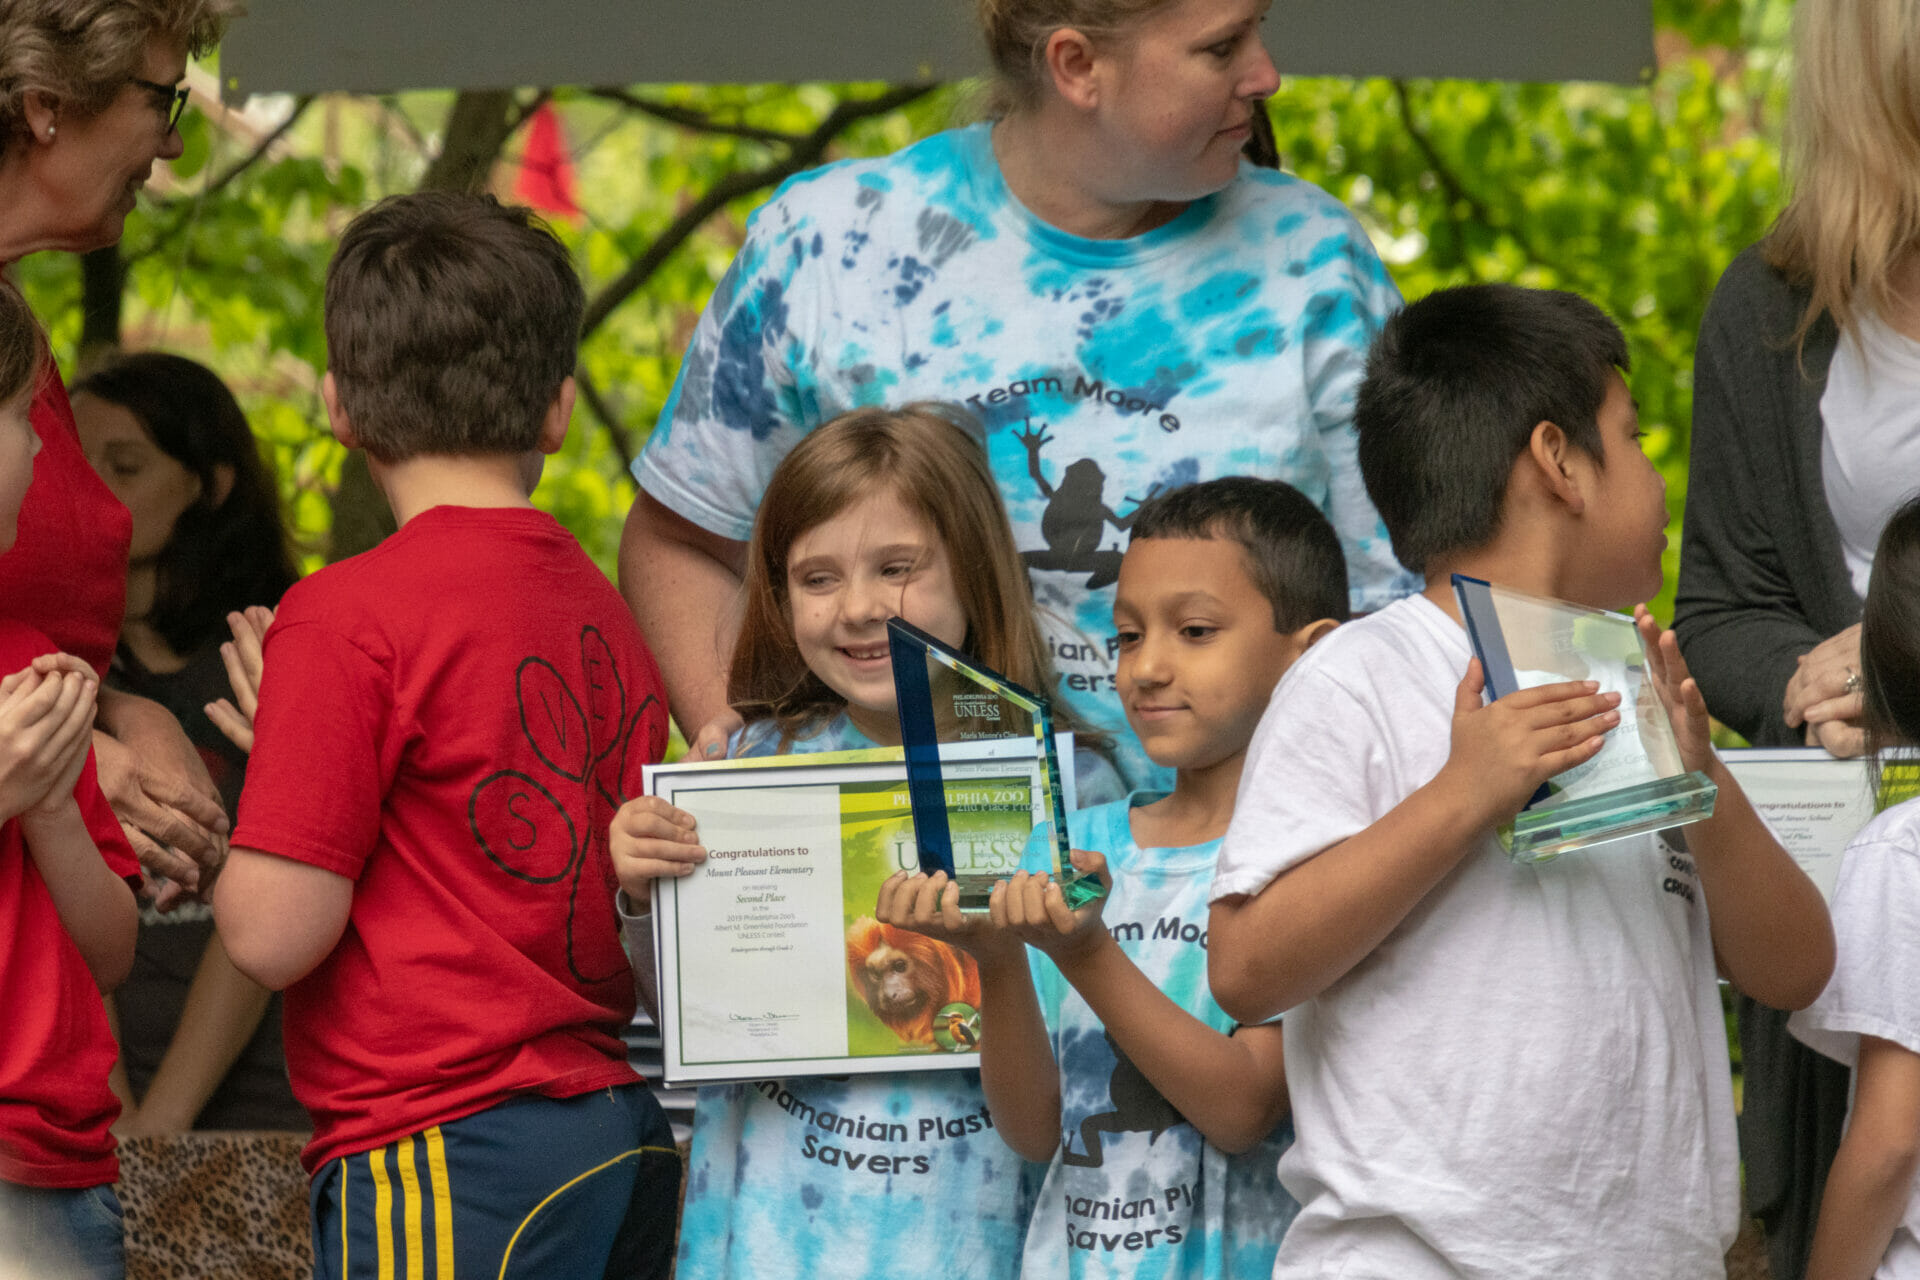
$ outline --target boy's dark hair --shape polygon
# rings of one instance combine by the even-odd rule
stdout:
[[[1868,745],[1876,757],[1893,748],[1920,745],[1920,496],[1906,500],[1885,525],[1876,550],[1860,626],[1861,681]]]
[[[1575,447],[1599,462],[1605,455],[1597,419],[1613,370],[1627,371],[1630,359],[1622,331],[1599,308],[1574,293],[1483,283],[1438,290],[1391,317],[1373,343],[1355,407],[1359,465],[1369,494],[1388,531],[1397,559],[1420,575],[1441,555],[1483,546],[1497,534],[1513,462],[1527,450],[1534,428],[1543,420],[1556,423]]]
[[[502,205],[490,196],[425,192],[387,198],[353,221],[341,238],[326,277],[325,320],[329,364],[344,412],[370,455],[394,462],[419,454],[515,454],[534,449],[544,413],[575,366],[584,295],[566,249],[529,209]]]
[[[1286,634],[1326,617],[1345,622],[1349,616],[1348,578],[1339,538],[1325,515],[1298,490],[1282,481],[1249,477],[1229,477],[1191,484],[1149,499],[1138,507],[1131,525],[1131,539],[1219,539],[1239,542],[1245,553],[1250,578],[1272,606],[1275,629]]]

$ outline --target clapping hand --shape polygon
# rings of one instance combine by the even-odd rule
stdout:
[[[263,670],[263,642],[274,616],[273,610],[260,606],[251,606],[243,612],[228,613],[227,620],[233,639],[220,645],[220,652],[234,696],[233,701],[223,698],[207,704],[204,709],[210,721],[240,750],[250,753],[253,745],[253,721],[257,713],[259,691]]]
[[[71,798],[90,745],[98,681],[91,668],[69,654],[50,654],[37,657],[29,666],[0,679],[0,818],[10,818],[30,811],[54,808]]]

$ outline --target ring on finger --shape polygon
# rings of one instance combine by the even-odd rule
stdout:
[[[1847,673],[1843,688],[1843,692],[1848,695],[1858,692],[1862,683],[1861,673],[1854,667],[1850,665],[1845,668]]]

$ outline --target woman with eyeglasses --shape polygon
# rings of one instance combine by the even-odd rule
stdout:
[[[0,272],[29,253],[51,250],[80,252],[115,244],[153,165],[183,152],[177,127],[187,56],[211,48],[233,6],[231,0],[0,0]],[[87,1275],[119,1275],[123,1268],[113,1140],[107,1129],[119,1110],[106,1082],[115,1051],[102,1007],[46,1006],[0,1012],[0,1163],[0,1246],[55,1249],[45,1261]],[[82,449],[64,386],[50,358],[33,393],[29,419],[40,442],[13,549],[0,556],[0,608],[105,674],[121,627],[131,529],[129,513],[92,470]],[[204,766],[177,721],[155,702],[101,689],[94,742],[100,783],[145,867],[172,882],[165,895],[207,886],[223,855],[227,821]],[[86,1142],[43,1142],[49,1117],[60,1131],[92,1135]],[[0,900],[8,920],[18,903]]]

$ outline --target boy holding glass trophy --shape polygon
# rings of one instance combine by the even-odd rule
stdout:
[[[1275,1280],[1329,1274],[1405,1277],[1568,1274],[1641,1279],[1719,1274],[1738,1225],[1739,1169],[1717,972],[1770,1005],[1797,1009],[1817,996],[1833,965],[1832,931],[1818,893],[1756,814],[1710,746],[1708,714],[1670,633],[1636,609],[1643,654],[1573,668],[1601,678],[1561,678],[1485,702],[1487,671],[1464,627],[1453,575],[1590,609],[1621,610],[1660,590],[1667,518],[1663,480],[1641,450],[1623,335],[1598,309],[1574,295],[1490,284],[1438,291],[1390,320],[1373,347],[1355,413],[1361,471],[1402,563],[1426,576],[1426,589],[1336,633],[1291,671],[1256,732],[1212,892],[1210,968],[1214,993],[1229,1013],[1251,1023],[1287,1012],[1287,1076],[1298,1138],[1278,1168],[1302,1207],[1276,1261]],[[1586,841],[1539,861],[1498,839],[1550,780],[1595,760],[1622,719],[1623,683],[1601,669],[1638,667],[1656,696],[1631,707],[1637,746],[1658,757],[1670,737],[1676,774],[1700,774],[1717,789],[1710,815],[1676,830]],[[1566,669],[1532,657],[1554,649],[1553,636],[1505,625],[1503,641],[1517,670]],[[1687,800],[1667,815],[1681,822],[1706,807]]]
[[[982,980],[981,1075],[997,1132],[1026,1158],[1049,1163],[1023,1249],[1021,1274],[1056,1278],[1266,1276],[1295,1206],[1272,1172],[1290,1137],[1280,1022],[1238,1027],[1208,993],[1205,915],[1209,880],[1233,806],[1246,751],[1262,709],[1288,666],[1348,615],[1345,565],[1334,528],[1303,494],[1278,481],[1231,477],[1189,486],[1141,503],[1120,570],[1114,610],[1118,689],[1130,725],[1153,763],[1176,771],[1175,789],[1076,811],[1067,821],[1073,853],[1063,856],[1049,822],[1035,828],[1022,871],[970,874],[972,812],[925,815],[916,795],[915,823],[922,855],[943,840],[928,827],[950,824],[953,861],[932,875],[896,875],[880,889],[879,919],[946,939],[974,953]],[[914,704],[932,712],[921,726],[923,761],[993,731],[968,722],[993,718],[987,678],[952,679],[942,655],[916,661],[911,634],[898,646],[903,728]],[[1000,721],[1024,726],[1026,718],[1008,706]],[[916,736],[908,729],[910,776]]]

